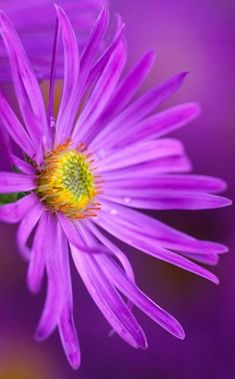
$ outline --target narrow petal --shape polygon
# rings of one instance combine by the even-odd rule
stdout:
[[[81,360],[80,349],[76,329],[74,324],[73,315],[73,299],[71,277],[69,258],[68,241],[61,229],[60,225],[58,224],[60,231],[58,235],[60,239],[59,243],[60,247],[59,255],[63,269],[63,274],[60,278],[63,284],[64,296],[64,302],[61,313],[58,323],[58,327],[63,347],[68,360],[72,367],[76,370],[80,365]]]
[[[146,93],[139,98],[125,109],[113,122],[109,123],[107,127],[101,131],[97,137],[92,141],[91,147],[97,149],[101,148],[103,145],[103,141],[105,141],[105,145],[112,146],[113,136],[114,130],[118,129],[120,125],[125,125],[125,128],[128,129],[133,125],[144,118],[147,115],[165,100],[179,88],[185,79],[186,73],[181,73],[164,82],[152,90]]]
[[[145,142],[129,146],[123,149],[118,149],[113,151],[112,154],[108,154],[102,159],[100,158],[98,162],[100,172],[116,170],[124,167],[128,167],[139,164],[145,162],[163,158],[169,156],[184,155],[184,149],[182,143],[177,140],[171,139],[162,139],[155,141],[145,141]]]
[[[151,67],[152,67],[155,55],[152,50],[144,55],[136,65],[127,75],[120,83],[117,88],[114,95],[106,108],[105,112],[102,116],[102,122],[109,120],[115,116],[118,112],[122,110],[124,106],[128,104],[139,88],[150,71]]]
[[[0,32],[7,50],[10,62],[16,94],[20,109],[28,131],[32,138],[35,148],[40,149],[38,144],[43,138],[46,139],[48,134],[48,129],[45,109],[43,100],[39,85],[26,56],[24,49],[18,36],[12,24],[7,16],[2,12],[0,12]]]
[[[46,237],[45,244],[45,257],[48,280],[48,284],[46,300],[36,333],[36,340],[41,341],[47,338],[53,331],[57,325],[59,320],[60,315],[62,310],[64,298],[64,293],[63,284],[61,280],[61,276],[63,275],[63,267],[61,267],[60,251],[59,244],[59,238],[54,238],[58,235],[59,229],[58,231],[57,225],[56,216],[48,213],[49,218]]]
[[[95,258],[104,271],[111,282],[115,286],[138,307],[152,319],[162,327],[177,338],[184,339],[185,335],[184,331],[182,327],[175,318],[168,313],[156,304],[141,291],[133,282],[128,279],[124,273],[116,263],[109,256],[102,254]]]
[[[65,216],[62,214],[58,213],[57,217],[66,236],[69,242],[71,242],[76,248],[84,253],[91,254],[96,254],[100,252],[93,247],[91,247],[85,246],[81,238],[79,231],[78,226]],[[100,249],[102,252],[107,251],[104,249]]]
[[[81,253],[71,244],[71,250],[74,262],[79,273],[90,294],[97,305],[100,309],[104,316],[118,334],[128,343],[135,348],[139,347],[146,348],[146,340],[143,332],[132,314],[116,290],[112,286],[102,271],[96,263],[91,255],[85,255]]]
[[[3,221],[9,223],[15,223],[19,222],[32,207],[38,203],[38,199],[36,198],[35,194],[30,194],[17,201],[16,202],[0,206],[0,221]]]
[[[13,154],[12,155],[11,153],[10,158],[12,162],[16,167],[18,169],[24,173],[24,174],[35,175],[36,173],[36,169],[31,165],[25,161],[21,159]]]
[[[89,100],[85,106],[84,109],[79,117],[74,130],[73,140],[76,145],[80,140],[87,142],[86,134],[90,135],[93,130],[94,126],[93,126],[102,113],[106,106],[109,100],[114,91],[116,85],[119,79],[126,60],[126,54],[124,45],[121,40],[118,45],[107,63],[107,64],[100,76],[89,98]],[[93,133],[97,133],[96,127]]]
[[[28,134],[25,130],[22,125],[19,121],[12,109],[6,100],[2,95],[0,91],[0,119],[3,126],[17,145],[31,158],[35,157],[35,153],[36,149],[34,147],[31,139]]]
[[[105,212],[99,211],[99,218],[95,222],[104,229],[119,239],[141,251],[188,271],[194,273],[211,281],[218,284],[218,280],[215,275],[214,275],[207,270],[203,268],[183,257],[175,253],[164,248],[159,244],[157,244],[157,241],[152,238],[148,237],[145,233],[142,225],[141,229],[136,230],[130,225],[127,226],[127,223],[123,224],[121,219],[116,217]]]
[[[59,110],[57,117],[56,128],[56,140],[57,144],[65,142],[68,138],[70,136],[76,111],[77,111],[77,103],[74,108],[74,102],[76,94],[78,90],[79,73],[80,69],[79,54],[76,37],[71,24],[68,18],[64,12],[60,7],[56,6],[57,14],[62,35],[63,42],[64,48],[64,74],[63,89],[62,98],[60,103]]]
[[[180,191],[200,192],[217,193],[221,192],[225,190],[227,186],[225,182],[218,178],[206,176],[198,175],[158,175],[152,178],[144,177],[140,180],[139,178],[135,179],[129,180],[129,178],[124,178],[120,180],[109,180],[105,185],[105,193],[111,194],[115,188],[117,190],[117,194],[122,195],[133,189],[139,189],[143,191],[149,188],[156,190],[167,190],[171,189],[177,192]]]
[[[17,234],[17,242],[19,250],[23,259],[28,261],[31,253],[31,249],[27,246],[27,242],[33,230],[44,211],[44,207],[43,206],[34,194],[33,196],[33,204],[31,204],[27,212],[21,222],[18,229]]]
[[[137,231],[141,231],[159,245],[165,248],[183,252],[207,254],[219,254],[227,251],[227,247],[218,243],[209,241],[202,241],[192,237],[169,226],[155,219],[137,211],[130,209],[124,207],[116,204],[115,206],[111,203],[105,202],[103,206],[103,210],[113,216],[118,216],[114,218],[115,221],[121,220],[122,224],[128,227],[130,226]]]
[[[36,186],[35,176],[33,175],[26,175],[17,173],[1,172],[0,173],[0,192],[3,193],[20,192],[33,190]]]
[[[45,267],[45,236],[47,232],[48,224],[48,215],[45,211],[40,217],[37,228],[34,238],[33,245],[30,254],[30,258],[27,276],[28,287],[31,292],[36,294],[40,291]]]
[[[130,167],[125,167],[112,171],[102,172],[102,176],[105,181],[120,180],[124,180],[128,177],[130,179],[141,179],[145,177],[152,178],[159,174],[180,173],[188,172],[192,170],[191,164],[188,158],[183,154],[175,155],[163,157],[158,159],[134,165]]]
[[[201,111],[199,105],[195,103],[185,103],[187,104],[180,105],[158,113],[136,124],[134,128],[134,134],[132,129],[125,130],[125,139],[123,139],[123,127],[118,128],[114,133],[113,137],[115,141],[115,146],[119,146],[119,147],[145,140],[159,138],[188,124],[193,120],[198,117]]]
[[[105,194],[104,197],[111,201],[124,205],[136,208],[146,209],[165,210],[181,210],[185,209],[190,210],[211,209],[223,207],[231,205],[231,201],[228,199],[223,197],[199,192],[188,192],[168,190],[154,190],[150,188],[143,189],[135,189],[128,191],[124,191],[114,190],[112,194]]]

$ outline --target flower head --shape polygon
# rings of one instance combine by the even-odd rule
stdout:
[[[10,17],[21,39],[23,45],[29,57],[35,72],[40,79],[49,78],[50,72],[51,53],[53,45],[54,32],[56,21],[55,23],[53,0],[42,0],[38,1],[32,0],[27,0],[15,3],[15,0],[1,0],[0,5],[1,9]],[[80,47],[84,46],[91,28],[101,8],[108,5],[106,0],[58,0],[58,5],[62,6],[69,16],[72,23],[74,25],[77,38]],[[7,61],[4,47],[1,43],[0,48],[0,57],[1,67],[0,80],[5,81],[11,80],[11,75]],[[59,50],[57,60],[57,68],[56,73],[57,77],[62,77],[63,73],[63,51]]]
[[[227,250],[225,246],[212,242],[199,240],[176,230],[144,214],[136,209],[191,209],[216,208],[228,205],[230,201],[214,194],[224,190],[224,182],[216,178],[186,174],[192,168],[181,143],[174,138],[165,138],[166,134],[186,124],[197,116],[200,110],[196,103],[184,104],[159,113],[154,113],[155,108],[178,89],[183,82],[186,74],[180,73],[141,96],[133,98],[151,68],[153,61],[153,52],[147,53],[125,77],[121,77],[126,58],[126,45],[123,40],[123,25],[118,25],[115,36],[108,47],[100,54],[100,49],[108,24],[108,10],[101,11],[82,52],[78,48],[75,34],[68,18],[61,8],[56,8],[64,49],[64,83],[58,113],[52,123],[51,105],[46,111],[39,86],[14,27],[4,13],[0,13],[0,32],[8,52],[14,85],[23,122],[21,123],[5,99],[0,94],[0,115],[1,123],[14,141],[22,149],[24,158],[11,154],[11,158],[18,172],[0,172],[0,193],[23,192],[24,196],[20,200],[0,207],[0,220],[12,223],[20,222],[17,237],[20,252],[29,263],[28,272],[28,286],[33,293],[39,292],[44,273],[47,273],[48,286],[46,300],[35,338],[42,340],[47,338],[57,326],[63,346],[69,361],[75,369],[80,364],[80,351],[73,319],[73,302],[69,260],[70,252],[77,269],[90,294],[105,317],[118,335],[135,348],[147,348],[146,338],[131,309],[133,303],[157,323],[178,338],[184,338],[184,331],[175,318],[149,299],[136,285],[133,270],[126,256],[109,236],[113,236],[136,249],[203,277],[217,284],[217,277],[194,261],[210,264],[217,263],[219,255]],[[28,243],[30,234],[34,232],[32,246]],[[49,104],[53,103],[53,90],[51,90]],[[120,293],[129,300],[126,304]]]

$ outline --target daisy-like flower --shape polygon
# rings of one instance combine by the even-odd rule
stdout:
[[[38,78],[43,79],[49,77],[50,71],[51,52],[53,43],[53,33],[55,26],[55,22],[53,0],[42,0],[38,1],[32,0],[26,0],[17,2],[14,0],[0,0],[0,7],[11,19],[19,35],[29,57]],[[107,6],[107,0],[58,0],[58,4],[66,11],[75,27],[75,31],[80,47],[84,46],[92,26],[102,7]],[[1,67],[0,80],[7,81],[11,80],[11,75],[4,47],[1,43],[0,48],[0,61]],[[57,77],[61,77],[63,73],[63,50],[57,55]]]
[[[0,220],[11,223],[20,222],[17,237],[20,252],[29,263],[27,279],[29,288],[34,294],[40,290],[43,277],[46,273],[48,286],[46,301],[36,333],[36,340],[43,340],[58,328],[64,350],[71,365],[76,369],[80,363],[80,351],[73,319],[73,302],[69,259],[70,255],[89,293],[115,332],[133,347],[146,349],[147,343],[146,338],[132,311],[133,304],[174,336],[184,339],[184,332],[177,320],[147,297],[136,285],[132,268],[126,256],[111,236],[143,252],[217,283],[218,279],[210,272],[196,263],[216,264],[220,253],[226,252],[226,247],[217,243],[199,240],[178,231],[146,215],[137,209],[201,209],[224,207],[231,201],[213,194],[224,190],[224,181],[206,176],[186,175],[191,167],[181,143],[174,138],[165,138],[166,134],[186,124],[199,114],[199,106],[194,103],[185,104],[154,114],[154,109],[180,87],[187,74],[180,73],[133,100],[135,94],[148,73],[153,62],[153,52],[147,53],[127,75],[120,79],[126,58],[126,46],[123,40],[123,26],[119,23],[114,37],[109,46],[99,55],[101,45],[109,22],[107,9],[102,10],[91,32],[87,44],[80,54],[74,32],[69,20],[61,8],[56,7],[64,50],[64,83],[58,112],[55,122],[51,123],[51,105],[46,113],[39,86],[14,27],[4,13],[0,13],[0,31],[9,56],[14,85],[22,117],[22,123],[1,94],[0,101],[0,122],[14,141],[22,150],[25,159],[11,154],[17,172],[0,172],[0,193],[20,192],[22,197],[13,203],[0,206]],[[49,103],[53,103],[53,90],[51,96]]]

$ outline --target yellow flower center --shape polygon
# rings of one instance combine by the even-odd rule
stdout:
[[[53,151],[48,154],[45,158],[44,165],[39,174],[37,192],[44,203],[53,213],[59,211],[71,218],[82,218],[95,216],[100,204],[94,201],[97,194],[101,193],[98,180],[99,176],[94,174],[92,166],[94,162],[91,158],[91,154],[86,153],[86,147],[81,144],[77,149],[70,149],[70,140],[66,144],[60,145]]]

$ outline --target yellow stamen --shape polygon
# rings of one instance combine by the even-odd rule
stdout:
[[[100,209],[100,204],[94,201],[96,196],[100,193],[100,183],[96,183],[96,176],[94,176],[92,166],[94,162],[91,154],[87,153],[87,149],[85,145],[81,144],[75,149],[70,148],[70,140],[66,144],[60,145],[54,150],[46,155],[43,167],[38,177],[38,183],[37,192],[44,204],[53,212],[59,211],[63,213],[68,217],[76,219],[96,216],[96,210]]]

